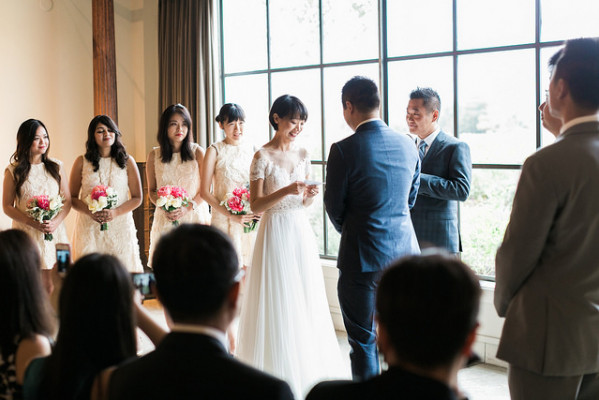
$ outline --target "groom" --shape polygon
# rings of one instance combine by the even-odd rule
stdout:
[[[324,199],[329,218],[341,236],[338,260],[339,277],[338,294],[343,318],[351,348],[350,356],[354,380],[364,380],[379,373],[378,355],[374,322],[375,290],[382,271],[393,260],[404,255],[420,253],[409,210],[415,203],[419,185],[420,164],[417,149],[407,135],[402,135],[390,129],[379,117],[380,98],[376,84],[368,78],[357,76],[347,81],[342,90],[343,114],[346,122],[356,133],[332,145],[327,164],[326,188]]]

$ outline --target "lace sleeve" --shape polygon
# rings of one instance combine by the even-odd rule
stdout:
[[[265,170],[268,162],[266,158],[264,158],[261,154],[257,154],[253,159],[251,164],[250,171],[250,180],[253,181],[260,179],[264,179],[265,175]]]

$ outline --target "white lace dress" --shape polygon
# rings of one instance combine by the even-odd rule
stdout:
[[[58,183],[46,170],[44,164],[32,164],[27,180],[23,184],[21,188],[21,196],[16,199],[16,208],[27,214],[27,202],[31,197],[45,194],[51,197],[58,195],[60,191]],[[13,220],[12,225],[13,228],[22,230],[32,237],[40,250],[42,263],[42,269],[51,269],[56,261],[55,243],[69,243],[68,238],[64,223],[60,224],[53,234],[53,241],[46,241],[43,233],[29,226]],[[10,165],[6,168],[14,178],[14,166]],[[62,170],[62,164],[59,160],[53,159],[60,167]]]
[[[154,169],[157,189],[167,185],[183,187],[192,198],[198,193],[200,186],[200,175],[198,165],[196,160],[182,162],[180,153],[173,153],[171,161],[166,164],[161,161],[160,147],[156,147],[154,150],[155,157],[154,162]],[[150,236],[150,243],[148,263],[151,267],[151,261],[153,253],[160,237],[174,228],[172,221],[168,220],[166,216],[166,211],[156,206]],[[211,217],[207,203],[203,201],[197,205],[196,209],[188,212],[178,223],[191,223],[210,224]],[[196,143],[192,143],[192,152],[194,155],[200,146]]]
[[[76,223],[73,238],[73,251],[75,259],[87,254],[94,252],[106,253],[116,256],[130,272],[143,272],[140,256],[140,252],[132,212],[129,212],[116,218],[108,223],[108,230],[101,231],[100,224],[85,214],[77,213]],[[93,172],[93,165],[83,157],[81,190],[78,198],[83,200],[89,195],[94,187],[101,184],[112,187],[117,193],[117,207],[129,199],[129,192],[127,167],[121,169],[111,157],[100,158],[98,171]]]
[[[210,146],[217,152],[213,183],[213,194],[220,201],[224,200],[227,194],[237,187],[241,187],[249,184],[249,171],[254,153],[253,149],[250,145],[242,144],[235,146],[221,141]],[[217,212],[213,212],[212,219],[212,225],[220,229],[224,232],[231,238],[240,257],[240,262],[247,266],[251,265],[251,260],[254,241],[255,241],[256,231],[245,233],[241,224],[235,223],[225,216]]]
[[[257,235],[252,264],[247,280],[246,292],[241,310],[237,354],[240,359],[259,369],[266,371],[287,381],[294,392],[296,398],[303,398],[315,383],[327,379],[348,377],[349,371],[343,365],[326,297],[323,275],[314,233],[303,205],[302,195],[289,195],[263,214]],[[301,160],[291,173],[274,163],[263,149],[251,164],[251,180],[264,179],[264,195],[270,194],[294,181],[306,179],[310,170],[310,162],[308,157]]]

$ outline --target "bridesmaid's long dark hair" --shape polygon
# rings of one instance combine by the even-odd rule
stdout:
[[[28,119],[20,125],[17,134],[17,148],[15,152],[11,157],[11,164],[14,165],[14,176],[16,187],[16,193],[17,197],[21,197],[21,187],[27,179],[31,168],[30,157],[30,150],[37,131],[40,126],[44,128],[49,137],[48,131],[43,123],[36,119]],[[59,188],[61,184],[60,167],[57,163],[48,158],[50,147],[50,140],[48,140],[48,146],[46,151],[42,156],[42,162],[47,172],[57,181]]]
[[[121,140],[122,135],[114,121],[108,115],[98,115],[91,120],[88,129],[88,135],[86,143],[86,148],[85,159],[92,163],[94,172],[98,171],[99,167],[100,154],[98,146],[95,139],[95,130],[98,124],[103,124],[108,127],[108,131],[115,133],[115,140],[111,148],[110,156],[115,160],[117,164],[121,169],[125,169],[128,158],[128,155],[124,146]]]
[[[168,163],[172,160],[173,149],[168,138],[168,125],[171,118],[175,113],[181,115],[184,120],[185,125],[188,129],[188,133],[183,141],[180,152],[182,162],[190,161],[195,159],[191,144],[193,143],[192,128],[192,122],[190,114],[186,107],[180,104],[173,104],[166,108],[163,112],[160,118],[159,127],[157,135],[157,140],[160,146],[161,161],[164,163]]]

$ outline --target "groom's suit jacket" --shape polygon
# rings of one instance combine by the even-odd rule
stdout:
[[[293,396],[289,387],[286,383],[248,366],[238,361],[228,354],[223,345],[216,339],[202,334],[173,332],[167,335],[153,352],[125,364],[115,370],[110,378],[109,395],[110,400],[187,399],[269,399],[292,400]]]
[[[328,161],[325,193],[324,198],[326,209],[333,225],[341,234],[338,262],[338,267],[345,272],[379,272],[396,258],[404,255],[418,253],[419,249],[410,216],[410,209],[415,202],[419,184],[420,165],[417,149],[409,138],[392,130],[382,120],[375,120],[360,125],[354,134],[343,140],[332,145]]]
[[[469,145],[441,131],[434,140],[422,161],[419,191],[415,206],[411,210],[412,219],[418,240],[421,247],[431,245],[445,249],[450,252],[457,253],[461,251],[461,242],[458,227],[458,201],[465,201],[469,194],[472,168]]]
[[[586,122],[570,127],[552,144],[539,150],[525,161],[514,199],[510,220],[496,258],[495,306],[499,316],[506,316],[497,357],[523,369],[547,376],[571,376],[599,372],[599,122]]]

